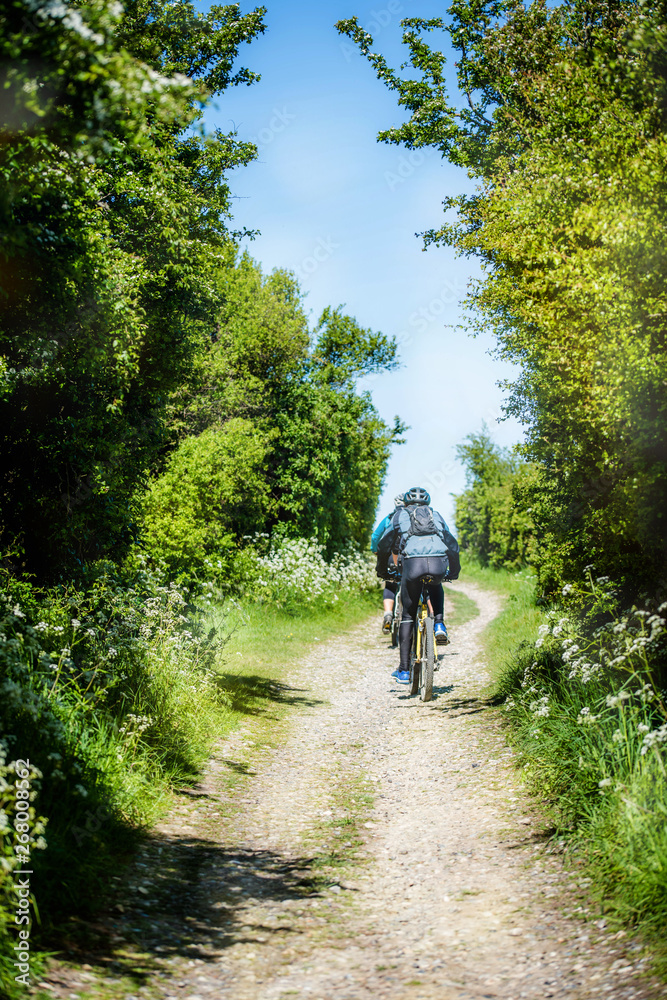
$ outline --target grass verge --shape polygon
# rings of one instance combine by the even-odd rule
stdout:
[[[506,597],[503,608],[482,637],[494,679],[494,695],[503,702],[508,739],[516,749],[528,787],[548,808],[567,860],[591,879],[592,906],[583,915],[636,930],[648,944],[656,972],[667,977],[667,805],[665,755],[667,740],[663,700],[657,680],[664,669],[665,647],[662,619],[648,611],[621,615],[612,605],[604,606],[599,588],[575,609],[566,606],[545,611],[535,606],[531,574],[496,571],[466,563],[465,577]]]
[[[216,628],[227,640],[215,666],[216,676],[225,694],[226,710],[217,735],[224,736],[246,715],[270,715],[272,719],[282,718],[290,707],[299,704],[303,697],[302,693],[287,686],[283,680],[286,670],[313,649],[365,620],[375,611],[379,616],[380,605],[377,593],[351,595],[333,607],[321,609],[306,608],[300,613],[292,613],[266,605],[229,603],[211,611],[206,623],[207,627]]]
[[[544,620],[544,611],[535,605],[535,578],[531,571],[512,572],[484,567],[464,556],[462,570],[463,579],[500,594],[504,599],[503,607],[484,632],[482,639],[494,685],[502,693],[504,686],[504,677],[514,661],[517,649],[524,642],[534,642],[540,625]]]

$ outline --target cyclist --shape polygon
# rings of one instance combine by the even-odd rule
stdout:
[[[391,631],[395,598],[401,579],[400,569],[397,564],[398,554],[390,552],[385,555],[378,553],[378,543],[391,523],[393,514],[389,514],[379,522],[372,535],[371,542],[371,552],[377,553],[376,570],[378,577],[384,580],[383,601],[384,613],[382,631],[387,634]],[[444,609],[444,595],[443,588],[441,583],[428,584],[429,600],[431,607]],[[444,622],[440,622],[436,640],[440,644],[445,644],[449,642]],[[404,494],[399,494],[394,499],[394,509],[405,506]]]
[[[405,506],[397,508],[387,528],[378,543],[378,553],[397,552],[401,569],[401,595],[403,612],[399,630],[400,660],[399,669],[393,674],[400,683],[409,683],[409,662],[413,625],[423,579],[427,579],[430,584],[441,584],[444,579],[457,579],[460,571],[459,545],[441,515],[430,507],[430,496],[427,491],[415,486],[404,494]],[[441,587],[435,587],[431,593],[434,615],[434,631],[437,641],[449,642],[443,619],[444,605],[444,594]]]
[[[382,631],[386,633],[390,633],[392,621],[395,597],[400,581],[396,560],[390,552],[382,555],[378,554],[376,569],[377,575],[384,580],[383,602],[384,612]],[[371,540],[371,552],[377,553],[379,541],[391,523],[393,517],[393,513],[383,518],[373,532]],[[399,494],[394,499],[394,509],[404,506],[403,494]]]

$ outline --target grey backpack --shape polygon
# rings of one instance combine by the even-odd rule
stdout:
[[[443,540],[442,531],[437,525],[434,519],[432,507],[425,505],[410,505],[403,509],[409,514],[410,520],[410,526],[406,535],[404,536],[401,551],[404,551],[410,537],[415,536],[436,536]]]

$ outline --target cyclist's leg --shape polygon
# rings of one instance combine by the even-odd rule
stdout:
[[[433,610],[433,617],[442,620],[445,610],[445,594],[444,589],[441,583],[428,583],[428,594]]]
[[[395,597],[398,587],[398,582],[395,580],[385,580],[384,583],[383,599],[384,611],[386,613],[392,614],[394,605]]]
[[[402,580],[401,584],[402,616],[399,635],[400,651],[400,671],[409,671],[410,657],[410,650],[413,624],[417,611],[421,589],[421,580],[423,575],[428,572],[427,560],[421,556],[403,560]]]
[[[393,611],[396,592],[398,588],[398,581],[384,580],[384,586],[383,599],[384,613],[382,631],[387,634],[391,631],[393,616]]]
[[[449,640],[444,622],[444,589],[442,583],[438,582],[433,582],[428,585],[428,590],[430,602],[433,608],[434,620],[434,630],[436,643],[439,645],[447,644]],[[436,579],[440,576],[444,576],[446,572],[446,560],[442,566],[439,561],[436,565],[435,559],[430,559],[431,569],[437,571],[432,574]]]

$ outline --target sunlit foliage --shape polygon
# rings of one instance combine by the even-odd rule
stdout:
[[[403,21],[413,79],[392,70],[354,19],[338,24],[357,43],[410,116],[406,123],[381,133],[379,138],[416,148],[430,144],[480,182],[476,194],[446,198],[447,222],[426,234],[426,242],[445,242],[482,260],[485,273],[469,297],[471,327],[495,330],[499,356],[521,365],[521,374],[509,388],[507,411],[527,424],[526,456],[543,468],[530,502],[541,543],[539,567],[544,587],[555,593],[561,580],[577,578],[589,562],[635,589],[663,579],[667,552],[664,500],[667,483],[666,247],[665,28],[662,6],[648,2],[572,2],[556,5],[472,2],[453,3],[445,19]],[[444,82],[444,55],[428,42],[430,33],[444,31],[455,48],[459,93],[450,98]]]
[[[60,4],[39,0],[13,0],[0,11],[0,61],[4,78],[0,135],[0,437],[5,472],[0,489],[0,544],[13,552],[17,564],[45,576],[112,551],[117,555],[135,535],[136,500],[144,475],[165,443],[164,409],[169,395],[181,382],[202,337],[212,334],[220,296],[217,273],[233,251],[225,170],[253,158],[254,148],[228,134],[199,135],[197,128],[204,100],[232,84],[252,82],[252,72],[231,70],[240,45],[262,32],[262,9],[241,17],[237,5],[217,6],[199,16],[192,3],[167,4],[142,0],[124,5],[105,0]]]

